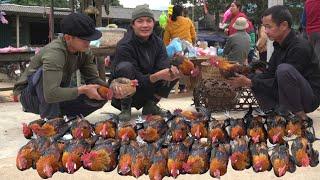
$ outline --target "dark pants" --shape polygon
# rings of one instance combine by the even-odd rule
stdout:
[[[147,101],[152,100],[156,101],[155,94],[162,97],[167,98],[171,90],[177,82],[179,80],[174,80],[176,81],[169,82],[169,83],[165,81],[159,81],[155,83],[148,87],[138,86],[136,92],[132,97],[132,102],[131,106],[137,108],[135,109],[139,109],[144,106]],[[136,70],[134,66],[129,62],[122,62],[118,64],[113,72],[114,74],[114,78],[123,77],[127,78],[132,80],[136,78]],[[115,108],[120,109],[121,109],[121,101],[117,99],[112,99],[112,104]]]
[[[71,116],[81,115],[86,116],[98,109],[103,107],[106,101],[101,101],[97,102],[90,100],[87,96],[83,95],[78,96],[78,98],[73,100],[57,103],[47,103],[44,98],[43,87],[42,68],[39,68],[35,73],[28,78],[28,86],[22,91],[20,99],[22,105],[25,112],[31,112],[36,114],[40,114],[41,118],[51,118],[60,117],[64,115]]]
[[[269,109],[273,108],[278,107],[282,110],[288,110],[294,113],[296,112],[303,111],[307,113],[314,111],[319,105],[319,99],[314,93],[309,83],[292,65],[288,64],[280,64],[276,70],[277,88],[263,89],[257,89],[253,87],[253,89],[255,96],[258,101],[259,105],[264,109]]]
[[[315,33],[311,33],[309,36],[309,40],[314,49],[314,51],[318,58],[319,61],[320,59],[320,32],[313,32]]]

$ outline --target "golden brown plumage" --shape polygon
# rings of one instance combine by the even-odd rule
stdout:
[[[167,157],[164,151],[157,151],[155,155],[152,158],[152,164],[149,170],[148,171],[149,176],[150,180],[160,180],[167,175],[168,175],[167,162]]]
[[[127,126],[121,127],[118,128],[117,137],[122,141],[126,141],[133,140],[135,139],[137,135],[134,129],[131,125]]]
[[[196,120],[191,122],[191,135],[197,139],[203,138],[207,138],[208,137],[207,122],[207,121]]]
[[[86,139],[92,136],[94,130],[92,126],[88,120],[82,118],[78,118],[77,121],[73,122],[72,126],[71,127],[71,133],[74,139]]]
[[[210,163],[210,174],[212,177],[219,178],[225,174],[226,174],[230,151],[230,145],[228,144],[213,144],[211,152]]]
[[[126,97],[132,95],[136,92],[136,87],[138,86],[138,82],[135,78],[135,80],[131,80],[126,78],[120,77],[115,79],[111,82],[110,87],[112,89],[116,89],[120,88],[122,89],[123,97],[120,98]],[[120,97],[116,97],[114,98],[118,98]]]
[[[158,141],[167,130],[168,129],[167,125],[165,121],[161,116],[157,115],[149,115],[146,117],[146,121],[143,124],[143,129],[139,130],[138,134],[143,140],[149,143],[155,142]]]
[[[33,133],[31,127],[32,124],[38,124],[40,127],[46,122],[42,119],[37,119],[39,120],[35,120],[31,122],[27,125],[26,123],[22,123],[23,129],[22,129],[24,137],[27,139],[30,139],[32,137]]]
[[[296,116],[290,116],[286,118],[288,122],[286,126],[286,131],[288,136],[290,137],[294,135],[298,137],[301,137],[303,130],[302,132],[303,127],[302,126],[302,122],[300,118]]]
[[[209,126],[208,131],[209,129],[208,136],[212,143],[218,143],[216,142],[225,143],[229,142],[229,138],[227,133],[225,129],[224,122],[222,121],[215,120],[210,122],[209,121]]]
[[[243,137],[239,138],[237,138],[234,140],[230,142],[231,146],[231,153],[232,151],[230,158],[233,169],[238,170],[243,170],[249,168],[251,165],[250,153],[247,140]]]
[[[19,150],[16,159],[16,165],[19,170],[25,170],[30,168],[31,167],[36,168],[36,163],[38,160],[40,158],[42,149],[45,149],[49,147],[51,143],[47,138],[39,138],[37,139],[33,139],[31,140]]]
[[[115,138],[116,136],[116,123],[111,120],[107,120],[105,121],[101,121],[96,123],[95,126],[95,134],[99,135],[104,138],[106,139],[109,138]]]
[[[172,138],[172,142],[180,142],[185,140],[187,136],[190,131],[190,129],[187,123],[180,117],[176,117],[174,120],[170,121],[169,128],[169,130],[171,134]]]
[[[251,143],[250,145],[250,149],[252,157],[252,162],[253,170],[256,172],[260,172],[267,171],[271,170],[271,162],[269,157],[267,144],[265,142],[261,142],[259,143]]]
[[[186,163],[183,164],[183,168],[184,172],[191,174],[202,174],[206,172],[209,168],[209,164],[210,150],[210,143],[204,142],[199,141],[201,140],[196,140],[192,146],[191,150],[190,151],[189,156]]]
[[[274,172],[277,177],[280,177],[284,175],[288,171],[292,172],[295,171],[295,165],[293,161],[292,161],[289,153],[288,146],[287,144],[277,144],[272,151],[270,158]]]
[[[286,125],[286,120],[282,117],[277,115],[275,116],[271,116],[267,118],[267,130],[268,136],[270,143],[274,144],[281,143],[279,144],[284,144],[285,142],[283,138],[286,134],[286,129],[285,131]]]
[[[267,133],[262,122],[262,117],[258,116],[256,117],[254,117],[249,123],[247,130],[247,134],[249,138],[254,142],[252,143],[256,143],[265,142],[267,139]]]
[[[61,160],[62,156],[62,152],[59,148],[57,143],[53,143],[49,148],[42,151],[42,154],[36,164],[36,169],[40,177],[44,178],[48,178],[52,177],[53,174],[58,171],[62,168],[62,164]]]
[[[226,121],[229,121],[230,127],[230,135],[229,135],[232,140],[237,139],[235,138],[241,137],[246,135],[246,130],[245,125],[243,119],[235,119],[231,118]]]
[[[113,96],[113,94],[112,90],[107,87],[103,86],[100,86],[97,90],[99,94],[103,99],[107,100],[111,100]]]

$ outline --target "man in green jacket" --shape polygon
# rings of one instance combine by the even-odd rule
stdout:
[[[61,22],[61,29],[63,36],[51,42],[41,49],[40,52],[31,58],[30,64],[22,76],[14,86],[14,95],[20,95],[20,100],[24,111],[40,114],[41,118],[52,118],[64,115],[73,116],[81,114],[85,116],[102,107],[107,101],[100,96],[96,89],[101,86],[107,86],[107,83],[99,78],[97,72],[97,68],[93,61],[93,57],[88,50],[90,41],[101,38],[101,33],[95,29],[95,25],[92,19],[86,15],[78,13],[72,13],[64,18]],[[70,87],[72,75],[78,68],[84,78],[86,85],[82,85],[78,87]]]

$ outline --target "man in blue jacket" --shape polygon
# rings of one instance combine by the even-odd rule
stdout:
[[[142,108],[142,115],[153,114],[162,114],[166,112],[157,106],[157,104],[162,97],[167,97],[179,77],[180,73],[177,67],[171,66],[170,65],[165,46],[161,39],[152,32],[155,24],[154,15],[147,5],[138,5],[134,10],[132,14],[132,20],[131,25],[127,33],[121,41],[117,44],[114,60],[112,61],[111,72],[111,80],[120,77],[125,77],[129,79],[137,79],[139,84],[136,93],[131,97],[126,98],[122,100],[116,99],[112,99],[112,105],[122,111],[119,115],[120,122],[130,120],[131,116],[131,107],[134,107],[138,109]]]

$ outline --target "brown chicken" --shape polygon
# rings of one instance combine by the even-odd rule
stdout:
[[[207,129],[208,123],[207,119],[203,118],[199,118],[201,119],[191,121],[191,131],[190,129],[191,134],[195,139],[206,138],[208,137],[208,127]]]
[[[117,161],[118,153],[120,147],[120,143],[118,140],[112,139],[106,139],[100,138],[95,144],[94,146],[89,153],[82,155],[81,159],[84,168],[93,171],[104,171],[108,172],[113,170],[115,169],[117,165]]]
[[[186,163],[187,160],[189,155],[189,150],[192,144],[193,140],[193,138],[192,137],[188,137],[184,142],[171,143],[169,147],[168,148],[169,153],[168,156],[168,160],[167,165],[168,171],[171,176],[175,178],[183,172],[183,164]]]
[[[81,157],[82,155],[87,153],[89,152],[91,148],[91,144],[90,144],[86,141],[82,139],[76,139],[69,141],[65,146],[62,157],[62,165],[67,173],[72,174],[76,171],[82,166]]]
[[[309,145],[308,139],[301,137],[294,139],[291,148],[291,152],[294,159],[295,163],[298,167],[302,167],[300,166],[306,167],[310,165],[310,162],[311,160],[308,153]]]
[[[125,122],[121,123],[119,123],[118,126],[117,137],[122,141],[136,140],[135,139],[137,135],[134,127],[132,124]]]
[[[237,119],[231,118],[230,118],[225,121],[230,127],[229,137],[233,140],[239,137],[245,136],[246,134],[246,130],[244,122],[242,118]]]
[[[91,137],[94,131],[93,127],[92,126],[88,120],[82,118],[78,118],[75,122],[72,123],[71,128],[71,133],[74,139],[85,139]]]
[[[237,72],[238,75],[239,74],[248,75],[250,71],[249,67],[247,66],[232,62],[231,62],[224,58],[220,57],[216,57],[212,59],[211,58],[210,63],[216,67],[218,67],[222,76],[226,78],[235,77]]]
[[[171,135],[172,136],[171,141],[174,142],[179,142],[183,141],[187,138],[189,131],[190,133],[190,128],[186,121],[182,118],[180,117],[176,117],[171,121],[170,121],[168,125],[169,127],[169,132]]]
[[[254,171],[257,172],[270,171],[272,167],[268,152],[268,148],[266,142],[262,142],[258,143],[250,143],[250,150],[252,158],[252,166]]]
[[[245,137],[239,137],[234,140],[230,142],[231,148],[231,154],[230,158],[233,169],[237,170],[241,170],[248,169],[251,165],[251,160],[250,153],[247,140]]]
[[[230,152],[230,144],[221,144],[215,143],[217,144],[213,144],[211,152],[210,165],[210,175],[215,178],[219,178],[225,174],[227,173],[227,169]]]
[[[150,115],[148,116],[147,116],[145,121],[143,124],[143,129],[139,130],[138,133],[141,138],[146,142],[150,143],[158,141],[163,135],[167,131],[168,127],[165,121],[161,116],[157,115]]]
[[[22,123],[23,129],[22,129],[24,137],[27,139],[30,139],[32,137],[33,133],[32,128],[31,130],[31,125],[34,124],[39,124],[37,125],[42,126],[45,122],[45,120],[41,119],[37,119],[39,120],[35,120],[31,122],[27,125],[26,123]]]
[[[45,149],[49,147],[51,143],[47,138],[36,138],[38,139],[33,139],[28,142],[27,144],[20,148],[20,149],[18,152],[16,159],[16,167],[20,170],[22,171],[30,168],[31,167],[36,168],[36,163],[38,160],[40,158],[42,149]]]
[[[262,117],[261,116],[257,116],[248,122],[247,133],[247,135],[252,141],[254,143],[266,142],[267,140],[267,133],[264,127],[264,125],[262,121]]]
[[[307,151],[310,161],[310,166],[312,167],[316,167],[319,163],[319,152],[313,148],[313,144],[310,142],[309,141]]]
[[[229,137],[226,130],[225,129],[225,123],[222,121],[216,120],[212,120],[214,121],[210,121],[209,124],[208,130],[209,130],[208,136],[212,143],[229,143]]]
[[[38,124],[32,124],[30,127],[35,134],[40,137],[47,137],[53,139],[51,140],[55,140],[62,136],[70,129],[71,125],[70,125],[72,121],[67,119],[61,118],[55,118],[47,121],[41,126]]]
[[[299,117],[292,115],[287,117],[286,116],[287,123],[286,128],[287,136],[290,137],[292,136],[301,137],[303,131],[301,130],[303,129],[302,126],[301,119]]]
[[[183,56],[176,56],[171,62],[171,64],[178,67],[179,71],[183,74],[187,76],[191,76],[190,75],[194,77],[198,75],[199,73],[199,71],[189,59]]]
[[[186,163],[183,164],[183,170],[185,173],[194,174],[202,174],[206,172],[209,168],[209,160],[211,149],[211,144],[206,141],[196,140],[195,140],[190,151],[189,156]]]
[[[104,99],[107,100],[111,100],[113,96],[113,91],[109,88],[104,86],[100,86],[97,90],[99,95]]]
[[[128,175],[132,174],[131,167],[132,161],[135,154],[135,152],[139,150],[139,144],[135,141],[130,141],[130,143],[126,142],[122,142],[121,145],[119,157],[118,172],[118,174],[123,175]]]
[[[127,97],[133,95],[136,91],[136,87],[138,86],[138,82],[135,78],[135,80],[131,80],[126,78],[121,77],[121,78],[114,79],[111,83],[110,86],[111,89],[116,89],[121,88],[124,95],[122,96]],[[119,97],[115,97],[113,98],[117,98]]]
[[[148,172],[150,180],[160,180],[164,178],[164,177],[168,175],[167,163],[168,155],[168,150],[166,149],[161,149],[161,150],[156,152],[155,154],[151,159],[152,163],[150,168],[149,168]]]
[[[51,144],[49,148],[43,150],[41,153],[42,154],[36,164],[36,169],[40,177],[45,179],[48,178],[52,177],[52,175],[56,172],[60,170],[62,170],[62,164],[61,160],[62,156],[62,150],[59,148],[58,143],[54,142],[55,143]]]
[[[286,134],[286,121],[283,117],[276,115],[275,116],[271,115],[272,116],[267,117],[267,130],[268,136],[270,143],[275,144],[284,144],[285,142],[283,138]]]
[[[288,171],[292,173],[294,172],[296,168],[293,158],[290,156],[288,148],[288,144],[277,144],[272,151],[270,158],[274,172],[277,177],[280,177],[284,175]]]
[[[116,123],[112,120],[104,120],[106,121],[101,121],[96,123],[95,126],[95,134],[96,134],[106,139],[109,138],[115,138],[116,136]]]

